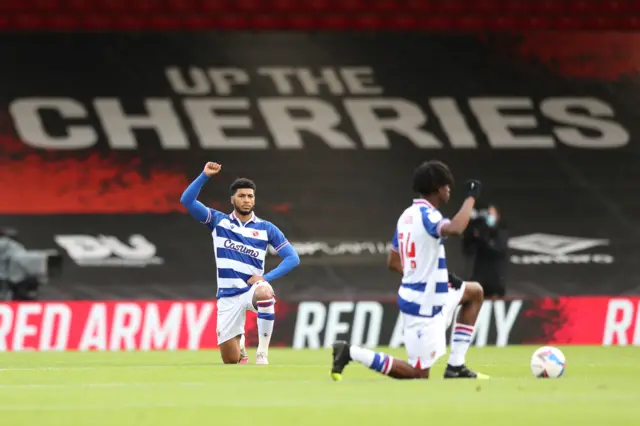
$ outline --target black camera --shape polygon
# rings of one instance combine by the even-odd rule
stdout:
[[[49,279],[61,275],[63,263],[63,256],[56,250],[29,250],[18,238],[18,234],[14,229],[0,228],[0,299],[11,301],[23,301],[36,300],[40,286],[48,283]]]

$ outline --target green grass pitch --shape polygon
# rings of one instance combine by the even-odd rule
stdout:
[[[531,425],[599,425],[638,424],[640,417],[640,347],[561,347],[567,358],[567,368],[564,376],[556,380],[535,379],[529,371],[529,359],[535,347],[502,347],[471,348],[468,357],[469,366],[492,376],[491,380],[481,381],[459,380],[445,381],[441,378],[446,358],[439,361],[428,381],[396,381],[379,375],[358,364],[348,365],[341,382],[330,380],[330,350],[309,350],[271,349],[269,366],[243,365],[223,366],[216,351],[184,352],[0,353],[0,426],[148,425],[161,426],[249,424],[254,425],[356,425],[466,425],[518,426]],[[405,358],[401,349],[388,351],[395,356]]]

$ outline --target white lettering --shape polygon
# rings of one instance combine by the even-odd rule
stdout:
[[[187,303],[185,308],[186,310],[186,319],[188,338],[187,349],[192,350],[196,350],[200,349],[202,335],[208,323],[213,311],[213,303],[202,303],[200,312],[198,312],[198,308],[196,304],[192,303]]]
[[[377,302],[367,302],[363,301],[356,304],[354,317],[353,321],[351,338],[350,342],[354,345],[370,348],[378,347],[383,317],[383,308],[381,304]],[[367,323],[367,315],[369,318],[369,325],[366,342],[364,339],[364,334]]]
[[[103,259],[111,255],[111,250],[100,242],[95,237],[84,235],[56,235],[54,238],[57,244],[66,250],[70,257],[76,260],[88,260]]]
[[[500,347],[505,346],[509,343],[509,338],[511,330],[518,317],[522,304],[522,300],[515,300],[510,303],[508,310],[505,315],[505,301],[499,300],[493,302],[493,307],[496,323],[496,329],[497,333],[496,342],[496,346]]]
[[[477,144],[476,140],[456,102],[454,98],[435,98],[430,100],[431,107],[438,118],[444,132],[447,136],[449,142],[453,148],[477,148]]]
[[[510,260],[513,264],[529,265],[554,264],[587,264],[591,263],[602,264],[611,264],[615,262],[613,256],[605,254],[581,254],[579,255],[560,255],[556,256],[546,255],[511,255]]]
[[[432,134],[420,128],[426,123],[426,117],[421,109],[414,104],[403,99],[378,99],[348,99],[344,101],[345,107],[352,119],[354,125],[360,136],[363,146],[370,149],[388,149],[391,145],[386,131],[392,131],[405,137],[420,148],[439,148],[443,146]],[[395,117],[387,118],[382,118],[375,114],[374,109],[392,110]]]
[[[198,67],[190,67],[188,72],[191,82],[187,84],[186,77],[181,72],[179,68],[174,66],[166,69],[165,74],[173,91],[181,95],[204,95],[211,92],[211,88],[204,70]]]
[[[553,138],[539,135],[535,136],[517,136],[511,132],[510,128],[529,129],[535,129],[538,125],[536,118],[532,115],[506,116],[500,112],[500,109],[522,109],[524,108],[529,109],[533,108],[533,103],[531,99],[527,98],[478,98],[470,100],[470,106],[486,134],[490,144],[495,148],[553,148],[555,144]]]
[[[13,328],[14,312],[12,308],[8,305],[4,304],[0,304],[0,352],[4,352],[10,349],[8,346],[9,333],[10,334]]]
[[[101,242],[104,246],[108,247],[110,252],[127,259],[135,259],[139,260],[152,258],[156,253],[156,247],[143,236],[139,234],[134,234],[128,238],[129,246],[123,243],[113,236],[106,236],[102,235],[99,237]]]
[[[633,345],[640,345],[640,302],[639,300],[636,309],[635,330],[633,340]]]
[[[320,85],[326,85],[332,95],[342,95],[344,92],[344,88],[336,72],[333,68],[321,68],[319,77],[314,76],[309,69],[304,68],[296,69],[298,78],[306,94],[315,95],[320,94]]]
[[[631,325],[634,307],[631,301],[627,299],[611,299],[608,305],[605,323],[603,342],[603,346],[611,346],[616,340],[618,345],[625,346],[628,344],[627,331]]]
[[[483,347],[487,345],[489,332],[491,324],[492,301],[488,300],[484,301],[476,322],[475,331],[475,345],[479,347]]]
[[[217,68],[209,70],[209,76],[215,88],[216,94],[227,96],[231,94],[234,86],[245,85],[249,82],[249,76],[243,69],[237,68]]]
[[[107,350],[107,330],[106,321],[107,323],[106,306],[102,303],[95,303],[92,307],[89,313],[78,348],[81,351],[85,351],[90,349],[103,350]]]
[[[61,351],[65,351],[68,347],[69,334],[71,323],[72,312],[67,305],[59,303],[49,303],[45,305],[41,328],[39,346],[39,350],[44,351],[52,350]]]
[[[324,327],[326,316],[326,310],[324,304],[319,302],[303,302],[298,305],[298,309],[292,344],[293,349],[304,349],[302,348],[318,349],[321,347],[320,340],[320,335]]]
[[[378,95],[382,94],[383,90],[380,86],[374,85],[372,68],[368,67],[344,67],[340,69],[341,75],[350,93],[356,95]]]
[[[146,309],[144,325],[140,341],[140,350],[147,350],[157,349],[176,350],[178,347],[179,335],[181,323],[183,307],[182,303],[173,303],[165,317],[164,321],[162,324],[157,304],[149,304]]]
[[[548,117],[560,122],[571,126],[559,126],[554,128],[554,133],[559,140],[567,145],[578,148],[596,149],[607,148],[617,148],[627,145],[629,141],[629,133],[619,124],[611,120],[599,117],[614,117],[614,112],[611,106],[598,99],[592,98],[552,98],[543,100],[541,107],[542,112]],[[595,136],[589,136],[572,126],[583,127],[599,134]],[[587,114],[574,112],[575,109],[586,110]]]
[[[156,131],[163,148],[168,149],[185,149],[190,146],[170,100],[166,99],[145,99],[144,103],[147,111],[147,115],[127,115],[124,111],[119,99],[99,98],[94,100],[94,105],[105,132],[110,141],[111,146],[115,149],[137,149],[138,145],[134,129],[152,129]]]
[[[67,150],[77,150],[91,147],[97,142],[98,136],[96,132],[91,126],[73,125],[67,125],[65,134],[60,136],[52,136],[46,129],[40,114],[40,110],[54,110],[61,118],[70,119],[86,118],[88,114],[84,106],[76,100],[68,98],[23,98],[12,101],[9,108],[18,135],[22,141],[35,148]]]
[[[324,345],[325,349],[329,347],[337,340],[339,335],[349,331],[349,322],[340,322],[340,315],[343,313],[352,312],[354,308],[354,302],[331,302],[329,305],[326,328],[325,327]]]
[[[325,102],[319,100],[302,98],[287,98],[283,99],[269,98],[264,98],[259,101],[260,109],[273,136],[277,147],[281,149],[303,149],[302,132],[308,132],[318,137],[333,149],[354,149],[358,146],[345,135],[334,128],[340,124],[340,116],[334,107]],[[305,117],[292,116],[291,110],[301,110],[305,112]]]
[[[220,115],[216,113],[219,109],[248,111],[249,105],[249,100],[244,98],[226,99],[185,99],[184,107],[194,126],[193,129],[197,136],[202,147],[208,149],[268,149],[268,142],[262,137],[240,136],[230,137],[225,134],[224,129],[252,129],[252,119],[247,115]]]
[[[39,315],[42,311],[42,305],[38,303],[25,303],[17,305],[17,313],[14,328],[12,347],[12,351],[20,351],[24,349],[31,350],[37,348],[33,347],[29,347],[25,346],[25,339],[30,336],[35,336],[38,331],[37,327],[28,323],[30,315]]]
[[[141,310],[139,305],[132,303],[116,303],[115,310],[111,333],[110,346],[110,351],[127,350],[132,350],[136,349],[135,335],[139,331],[142,318]]]
[[[294,70],[291,68],[263,67],[257,69],[257,74],[270,78],[276,88],[277,92],[281,95],[291,95],[293,92],[293,87],[288,77],[292,77],[294,74]]]

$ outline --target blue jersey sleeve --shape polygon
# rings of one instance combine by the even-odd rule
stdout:
[[[285,275],[299,265],[300,261],[298,254],[280,230],[274,225],[270,223],[267,223],[268,242],[273,247],[283,259],[279,265],[268,273],[264,275],[266,281],[270,282]]]
[[[212,208],[207,208],[208,212],[207,218],[203,223],[212,231],[223,218],[227,216],[227,215],[223,213]]]
[[[397,229],[396,229],[393,236],[392,241],[392,250],[399,252],[399,248],[398,235]]]
[[[440,230],[443,225],[450,222],[449,219],[443,218],[442,214],[437,210],[430,210],[427,207],[421,208],[422,220],[424,227],[428,234],[435,238],[441,238]]]
[[[196,200],[202,187],[207,181],[210,178],[203,173],[201,173],[185,190],[182,195],[180,201],[187,209],[192,216],[200,222],[207,225],[212,230],[222,218],[224,214],[211,208],[206,207],[200,202]]]
[[[288,240],[286,238],[280,229],[276,226],[269,222],[267,225],[268,242],[275,250],[279,252],[282,248],[289,244]]]

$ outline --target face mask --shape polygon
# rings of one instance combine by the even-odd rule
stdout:
[[[490,214],[486,216],[486,224],[490,227],[491,227],[495,226],[496,222],[496,216],[491,214]]]

